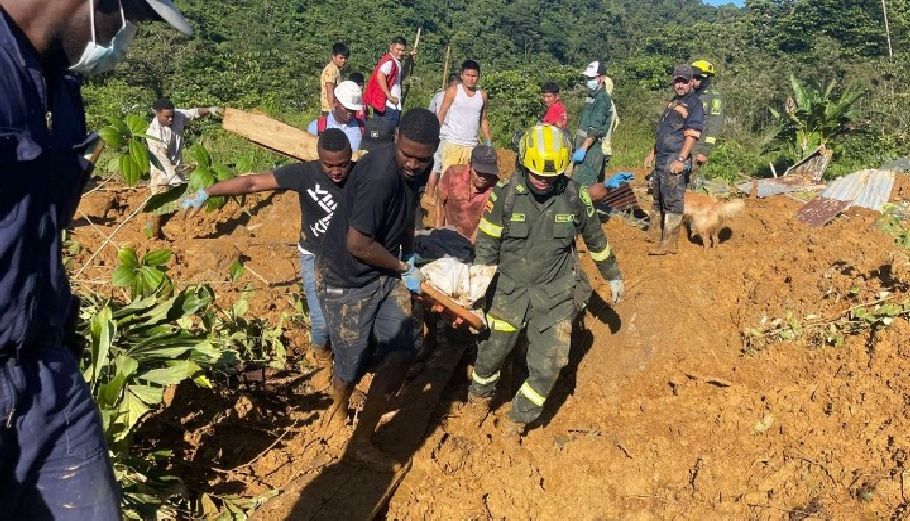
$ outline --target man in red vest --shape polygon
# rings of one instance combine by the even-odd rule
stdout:
[[[401,114],[401,99],[402,65],[401,60],[406,47],[406,40],[399,35],[390,40],[388,53],[383,54],[374,68],[368,82],[364,96],[364,102],[370,106],[376,115],[393,120],[396,126]]]

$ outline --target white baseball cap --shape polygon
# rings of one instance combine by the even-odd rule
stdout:
[[[598,76],[606,75],[606,66],[598,61],[592,61],[586,68],[583,73],[583,75],[589,78],[594,78]]]
[[[333,92],[334,92],[335,97],[347,110],[358,111],[363,110],[362,95],[362,90],[354,81],[343,81],[336,86]]]
[[[157,13],[159,17],[184,34],[188,36],[192,35],[193,31],[189,24],[172,0],[146,0],[147,4]]]

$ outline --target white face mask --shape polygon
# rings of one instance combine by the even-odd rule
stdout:
[[[590,90],[595,90],[599,87],[599,83],[596,78],[592,79],[588,79],[586,82],[586,87]]]
[[[94,12],[95,12],[93,0],[89,0],[90,5],[91,41],[87,45],[79,61],[69,68],[73,71],[87,76],[100,74],[111,70],[125,58],[129,46],[135,36],[138,29],[136,25],[125,20],[122,4],[120,2],[120,8],[123,25],[107,47],[101,46],[96,43]]]

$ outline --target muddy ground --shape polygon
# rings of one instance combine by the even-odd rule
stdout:
[[[512,389],[500,389],[500,405],[478,430],[464,415],[471,352],[470,337],[452,338],[413,381],[408,400],[380,433],[378,445],[410,464],[405,472],[363,470],[340,461],[350,430],[319,433],[317,419],[328,403],[327,371],[304,356],[295,357],[289,370],[270,375],[266,389],[222,385],[212,392],[188,386],[177,389],[166,407],[144,423],[140,442],[176,451],[175,469],[191,490],[250,496],[281,492],[256,513],[260,519],[329,519],[342,507],[363,517],[398,483],[381,517],[406,519],[903,519],[908,509],[904,486],[910,439],[910,382],[910,325],[902,318],[883,331],[849,336],[844,347],[810,348],[798,343],[774,343],[755,352],[745,352],[740,332],[757,326],[764,317],[835,315],[858,303],[877,299],[879,291],[908,292],[891,268],[892,239],[876,229],[877,213],[851,210],[824,228],[811,229],[794,219],[799,203],[785,197],[746,201],[746,211],[732,221],[718,248],[704,252],[697,241],[683,241],[679,255],[649,258],[643,232],[620,218],[604,225],[627,280],[625,301],[610,307],[608,285],[595,283],[598,294],[575,337],[572,357],[547,405],[544,417],[517,446],[503,441],[500,431]],[[150,241],[143,235],[144,216],[125,224],[112,241],[117,246],[170,247],[176,255],[169,274],[179,283],[210,282],[227,305],[247,283],[254,287],[250,313],[272,319],[292,311],[297,288],[296,239],[299,223],[295,193],[248,197],[244,208],[232,201],[222,212],[172,218],[163,226],[167,241]],[[142,190],[98,190],[84,198],[73,237],[82,247],[70,263],[74,273],[101,247],[102,240],[147,196]],[[116,263],[116,248],[107,245],[74,284],[84,290],[110,294],[109,276]],[[285,334],[293,349],[305,351],[305,322],[292,322]],[[229,282],[228,267],[241,255],[250,269],[239,282]]]

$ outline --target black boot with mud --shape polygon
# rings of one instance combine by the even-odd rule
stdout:
[[[471,426],[479,428],[487,418],[491,410],[493,396],[478,396],[468,392],[468,402],[465,408],[464,417]]]
[[[351,395],[354,389],[354,385],[349,385],[333,378],[332,383],[332,394],[333,402],[330,408],[323,416],[320,422],[320,429],[324,435],[331,434],[340,429],[344,428],[347,422],[347,413]]]
[[[678,241],[680,230],[682,227],[682,214],[666,214],[665,219],[665,225],[662,239],[658,247],[648,251],[649,255],[661,255],[676,254],[678,250]]]
[[[649,223],[646,238],[646,242],[653,244],[658,244],[662,241],[663,233],[663,214],[652,210],[649,215]]]

